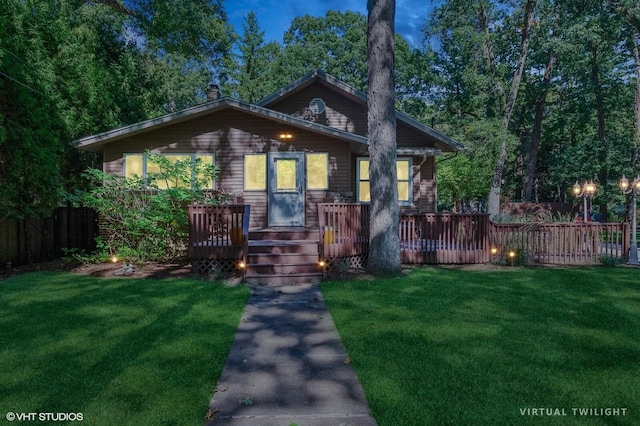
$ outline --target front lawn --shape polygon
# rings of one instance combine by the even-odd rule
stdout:
[[[233,340],[248,294],[246,287],[231,287],[199,280],[104,279],[68,273],[41,272],[14,277],[0,282],[0,424],[8,413],[82,413],[84,425],[176,425],[201,424]]]
[[[321,288],[365,392],[374,416],[380,425],[415,425],[438,424],[466,425],[531,424],[640,424],[640,269],[592,267],[577,269],[507,269],[480,271],[444,268],[418,268],[403,278],[324,282]]]

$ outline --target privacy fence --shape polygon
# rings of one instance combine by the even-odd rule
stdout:
[[[61,207],[56,209],[51,218],[26,219],[7,221],[0,221],[0,265],[5,268],[9,262],[13,267],[38,262],[49,261],[60,257],[72,251],[82,251],[90,252],[96,249],[96,243],[95,238],[98,234],[97,213],[91,209],[83,208]]]

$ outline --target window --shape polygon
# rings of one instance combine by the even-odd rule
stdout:
[[[297,178],[296,174],[297,164],[297,159],[288,159],[278,158],[275,160],[276,172],[276,190],[281,191],[297,190],[296,185]]]
[[[159,173],[160,169],[158,165],[149,161],[146,154],[124,154],[124,176],[128,178],[139,177],[145,181],[150,173]],[[193,165],[198,158],[204,164],[214,165],[214,154],[161,154],[171,162],[174,163],[178,161],[190,160]],[[169,187],[175,187],[177,183],[156,181],[158,189],[165,189]],[[214,189],[214,184],[213,179],[201,186],[201,189]],[[201,182],[206,178],[203,174],[191,176],[192,186],[196,178]]]
[[[307,189],[328,189],[328,153],[306,153],[306,160]]]
[[[266,154],[246,154],[244,158],[244,179],[245,183],[244,190],[266,190]]]
[[[412,160],[409,158],[398,158],[396,162],[398,185],[398,200],[400,204],[410,204],[412,199],[411,182],[411,174]],[[357,196],[358,202],[368,203],[371,199],[370,190],[369,158],[357,158]]]
[[[410,203],[411,199],[411,172],[410,174],[411,166],[411,159],[397,159],[396,163],[398,184],[398,199],[400,203]]]

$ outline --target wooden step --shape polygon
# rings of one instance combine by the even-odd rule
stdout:
[[[312,283],[316,284],[322,281],[323,275],[321,274],[299,274],[277,275],[258,275],[246,276],[246,281],[251,284],[266,285],[287,285],[305,283]]]
[[[247,265],[268,264],[272,264],[276,263],[281,264],[294,264],[317,263],[319,260],[317,251],[310,253],[278,253],[260,252],[256,253],[250,252],[247,256]]]
[[[282,227],[284,228],[270,228],[250,230],[248,237],[249,241],[271,240],[276,241],[304,240],[311,241],[319,241],[319,235],[320,237],[319,229],[313,228],[291,227],[293,228]]]
[[[246,279],[249,283],[258,284],[282,284],[305,283],[316,283],[322,280],[323,272],[319,265],[318,242],[319,233],[317,229],[299,228],[275,228],[249,232],[248,251],[246,258]]]

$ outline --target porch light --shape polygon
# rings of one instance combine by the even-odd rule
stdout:
[[[326,262],[324,260],[320,260],[318,263],[319,267],[324,268],[326,266]]]
[[[291,140],[293,137],[294,136],[290,133],[288,132],[284,132],[280,134],[279,137],[282,140]]]
[[[498,253],[498,249],[496,247],[492,247],[490,250],[490,252],[492,255],[496,255]]]
[[[589,215],[588,214],[588,199],[593,197],[597,189],[596,184],[592,180],[588,182],[586,180],[582,186],[577,181],[572,187],[572,191],[575,197],[578,198],[582,197],[584,201],[583,213],[584,217],[584,222],[588,222]]]
[[[246,265],[244,261],[239,261],[238,264],[237,263],[239,269],[245,269]]]

